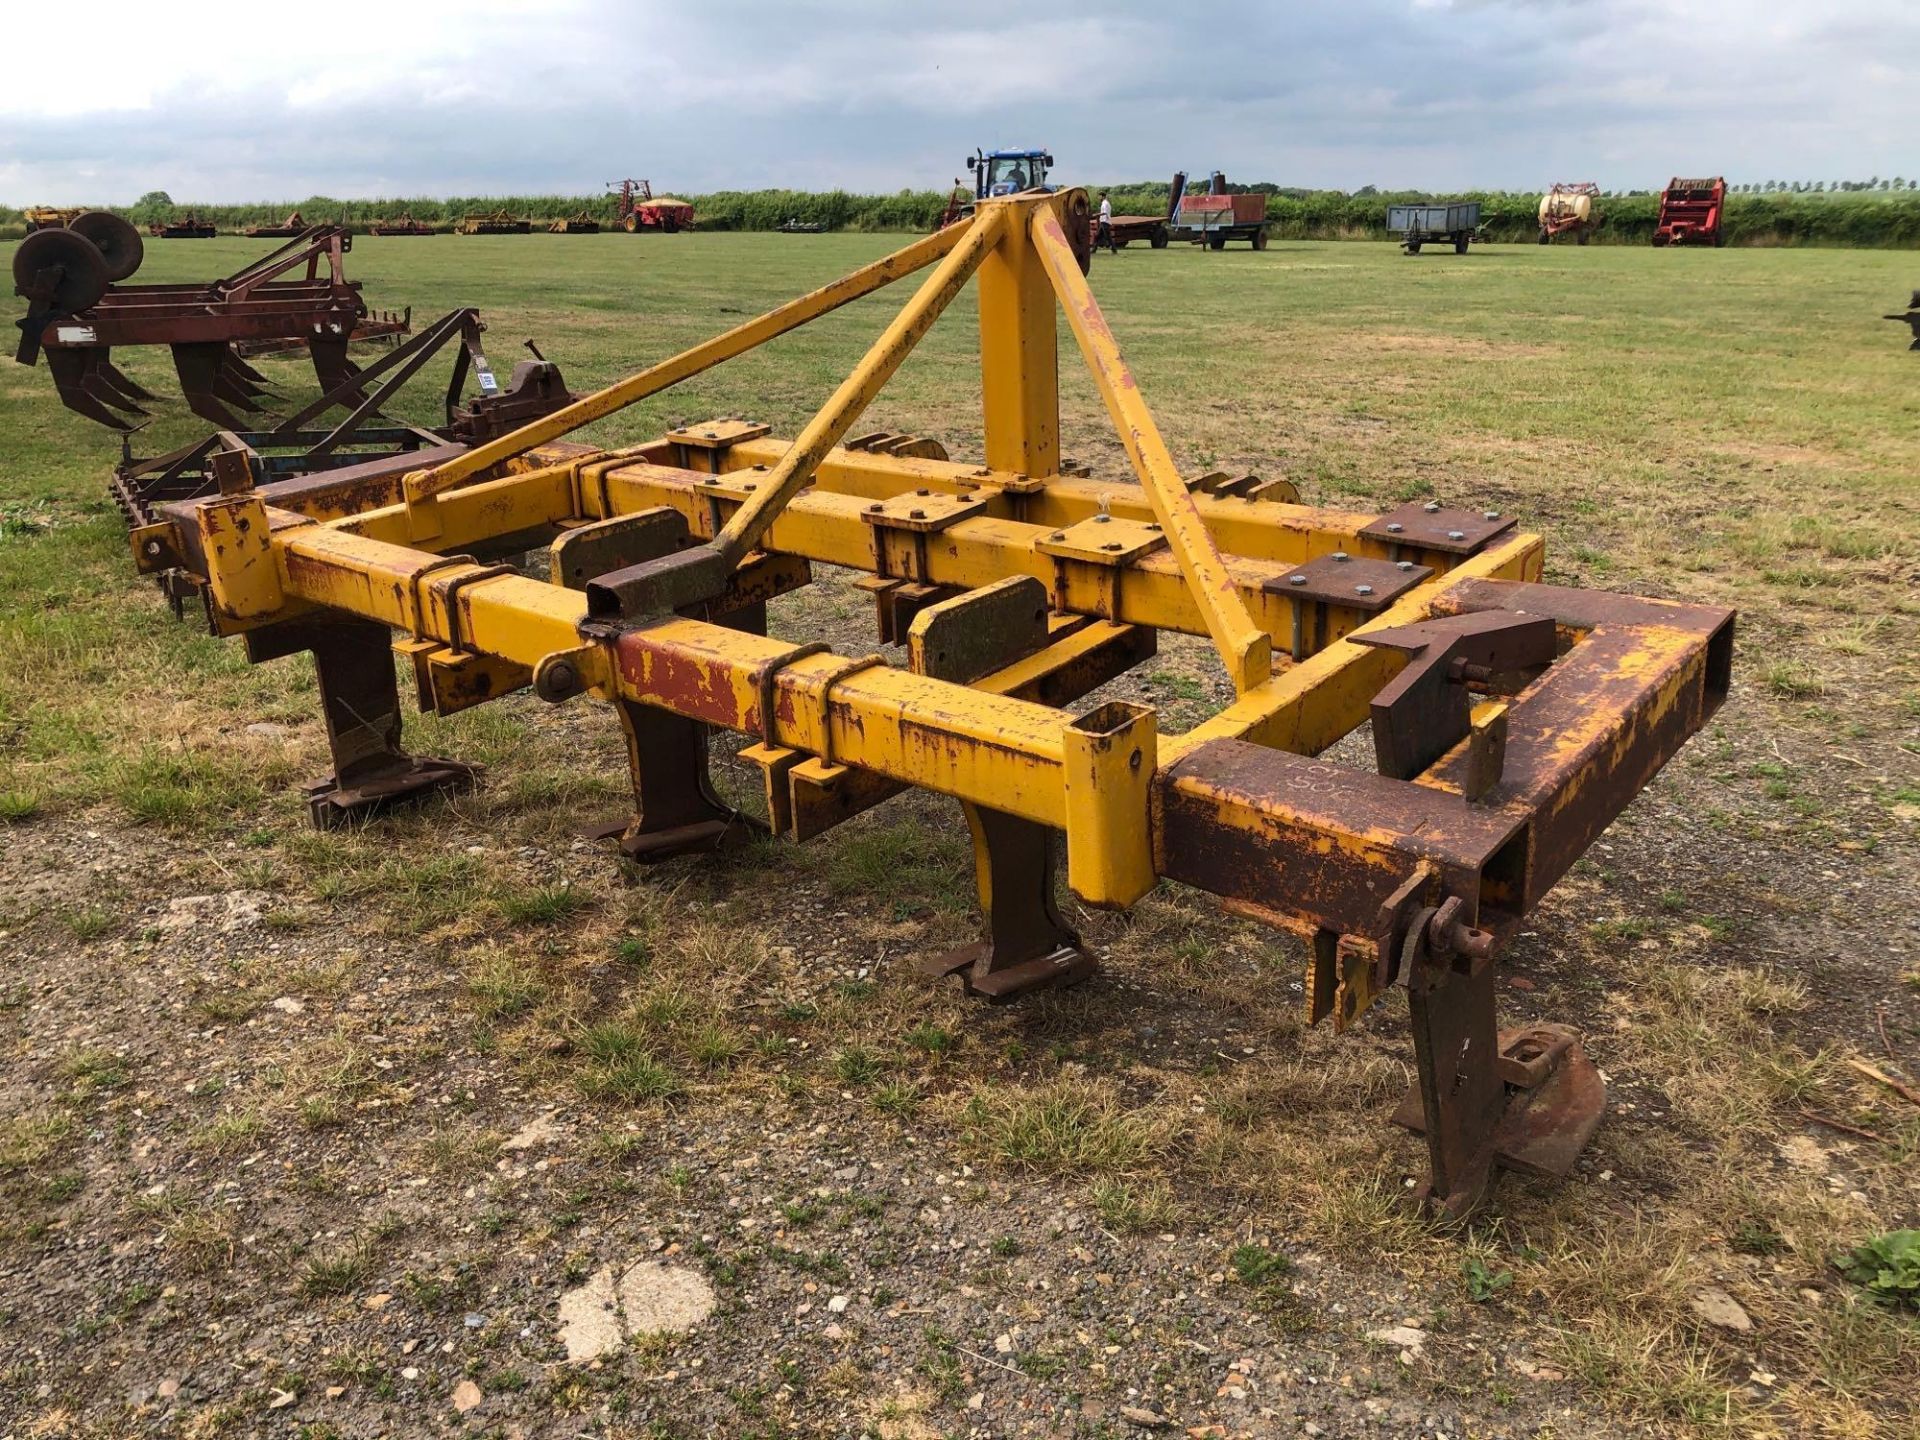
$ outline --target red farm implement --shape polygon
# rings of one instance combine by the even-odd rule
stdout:
[[[194,413],[222,427],[238,428],[236,413],[256,412],[267,389],[265,379],[242,358],[239,347],[289,340],[305,342],[323,389],[349,384],[358,372],[346,353],[370,317],[358,285],[344,276],[344,256],[352,240],[341,226],[316,226],[232,275],[204,284],[123,285],[142,260],[142,241],[135,227],[106,212],[91,212],[64,229],[36,232],[17,247],[11,266],[17,292],[29,302],[15,359],[31,366],[43,349],[60,398],[70,409],[115,429],[133,428],[123,414],[145,416],[141,403],[157,399],[111,363],[113,346],[169,345],[186,401]],[[398,328],[383,316],[387,334]]]
[[[307,226],[300,212],[295,209],[283,221],[272,224],[256,224],[245,227],[242,233],[249,238],[293,238],[303,233]]]
[[[618,201],[615,224],[628,233],[651,231],[670,233],[694,229],[695,219],[692,203],[669,197],[654,197],[648,180],[628,178],[617,183]],[[617,188],[613,182],[609,182],[609,190]]]
[[[431,225],[412,216],[410,212],[405,212],[399,216],[378,220],[369,226],[369,233],[378,236],[426,236],[436,233]]]
[[[165,221],[154,222],[149,227],[150,234],[157,238],[171,239],[178,238],[213,238],[218,233],[213,221],[204,219],[190,212],[186,215]]]
[[[1723,177],[1686,179],[1674,177],[1662,195],[1657,224],[1652,240],[1655,246],[1695,244],[1719,247],[1724,244],[1723,217],[1726,183]]]

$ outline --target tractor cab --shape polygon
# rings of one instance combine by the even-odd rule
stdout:
[[[1044,150],[1002,150],[993,152],[977,152],[966,164],[975,172],[975,199],[999,197],[1034,189],[1051,190],[1047,177],[1054,158]]]

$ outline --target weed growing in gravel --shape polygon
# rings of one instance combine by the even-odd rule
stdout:
[[[971,1139],[991,1157],[1007,1164],[1053,1173],[1117,1173],[1135,1167],[1157,1153],[1164,1142],[1158,1127],[1141,1116],[1121,1111],[1110,1091],[1095,1085],[1059,1079],[1028,1091],[992,1089],[975,1094],[962,1117]]]
[[[355,1289],[370,1272],[373,1258],[369,1249],[362,1244],[356,1243],[344,1249],[308,1258],[302,1269],[299,1285],[302,1294],[309,1297],[320,1297],[346,1294]]]
[[[1103,1178],[1095,1182],[1091,1188],[1092,1199],[1104,1225],[1116,1234],[1138,1234],[1165,1230],[1174,1222],[1175,1206],[1171,1190],[1162,1183],[1135,1183]]]

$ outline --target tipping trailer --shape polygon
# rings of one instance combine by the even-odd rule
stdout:
[[[1651,242],[1656,246],[1693,244],[1720,247],[1725,244],[1722,226],[1726,187],[1724,177],[1687,179],[1674,177],[1662,195],[1657,224]]]
[[[1174,174],[1169,206],[1169,221],[1172,238],[1221,250],[1230,241],[1247,241],[1254,250],[1265,250],[1267,243],[1266,196],[1260,193],[1228,194],[1224,172],[1212,171],[1206,193],[1190,192],[1185,171]]]
[[[1456,254],[1465,254],[1480,225],[1482,205],[1476,201],[1441,204],[1392,205],[1388,207],[1386,227],[1389,232],[1402,234],[1403,253],[1411,255],[1420,253],[1423,244],[1452,242]]]

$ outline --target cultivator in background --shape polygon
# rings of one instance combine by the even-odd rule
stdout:
[[[554,219],[547,227],[548,233],[565,235],[572,234],[597,234],[601,228],[598,220],[588,210],[584,209],[573,216]]]
[[[399,216],[379,220],[369,225],[369,233],[378,236],[425,236],[435,233],[433,227],[426,222],[415,219],[409,211]]]
[[[461,235],[489,235],[528,234],[531,230],[531,223],[527,218],[515,216],[504,210],[482,214],[469,214],[462,217],[454,226],[455,233]]]
[[[78,207],[61,207],[29,206],[23,212],[26,232],[30,234],[38,230],[63,228],[84,211]]]
[[[358,370],[348,357],[349,344],[365,335],[369,309],[343,269],[351,238],[342,226],[316,226],[233,274],[206,284],[121,285],[142,263],[142,241],[135,227],[108,212],[89,212],[63,228],[27,236],[14,253],[12,270],[17,292],[30,302],[15,359],[30,366],[43,350],[62,403],[79,413],[115,429],[128,429],[155,397],[111,362],[114,346],[169,345],[186,401],[194,413],[222,427],[238,428],[237,415],[259,411],[268,386],[236,347],[298,341],[307,347],[323,389],[348,386]],[[391,317],[379,324],[393,334]]]
[[[333,484],[370,480],[455,458],[469,447],[495,439],[575,401],[557,367],[526,342],[534,358],[517,363],[507,385],[501,388],[481,347],[484,326],[477,310],[465,308],[450,312],[359,373],[353,381],[331,390],[269,430],[223,430],[166,454],[143,458],[134,456],[127,436],[109,488],[131,531],[155,523],[158,507],[218,494],[236,487],[325,474]],[[428,428],[391,415],[388,408],[437,355],[451,347],[453,356],[440,425]],[[198,592],[170,573],[160,575],[161,587],[178,614]],[[476,382],[479,394],[465,398],[469,378]]]
[[[190,212],[189,214],[164,221],[157,221],[150,224],[148,233],[157,238],[169,239],[190,238],[214,238],[218,232],[214,223]]]
[[[1912,294],[1906,312],[1902,313],[1896,312],[1883,317],[1889,320],[1908,324],[1913,332],[1914,339],[1910,349],[1920,351],[1920,289],[1916,289]]]
[[[758,827],[804,840],[914,785],[956,797],[968,818],[985,924],[979,943],[922,964],[993,1000],[1088,976],[1096,965],[1055,901],[1055,832],[1065,831],[1065,881],[1084,905],[1124,909],[1167,877],[1217,894],[1236,912],[1303,937],[1307,1019],[1353,1027],[1393,984],[1407,987],[1418,1081],[1396,1118],[1427,1134],[1430,1205],[1456,1217],[1480,1202],[1496,1164],[1564,1176],[1602,1114],[1605,1086],[1570,1029],[1497,1026],[1494,961],[1544,895],[1720,704],[1730,682],[1731,611],[1540,584],[1544,543],[1498,512],[1414,502],[1378,516],[1303,507],[1256,483],[1184,481],[1083,277],[1086,196],[1079,191],[981,199],[973,216],[493,442],[408,471],[260,484],[239,473],[216,497],[161,504],[131,538],[139,566],[201,596],[215,632],[243,636],[255,661],[312,649],[336,772],[308,794],[316,822],[353,822],[399,800],[472,782],[472,767],[407,755],[389,646],[397,630],[424,706],[445,714],[524,689],[555,705],[590,693],[611,704],[627,738],[633,809],[609,834],[638,862],[717,850]],[[931,272],[820,411],[789,442],[744,419],[719,419],[611,451],[561,442],[570,433],[923,268]],[[969,279],[977,279],[985,463],[947,461],[936,443],[848,438],[862,413]],[[1163,733],[1151,707],[1080,699],[1153,655],[1161,629],[1211,638],[1236,698],[1186,734]],[[858,569],[903,663],[768,634],[767,600],[808,584],[813,562]],[[1056,316],[1064,313],[1139,483],[1094,477],[1061,455]],[[717,726],[751,738],[741,757],[764,783],[765,818],[750,819],[718,800],[707,783],[707,736]],[[1368,769],[1312,758],[1370,723],[1376,763]],[[540,538],[551,541],[545,575],[507,564]]]
[[[291,238],[301,235],[308,228],[300,212],[296,209],[278,224],[256,224],[245,227],[242,233],[248,238]]]

